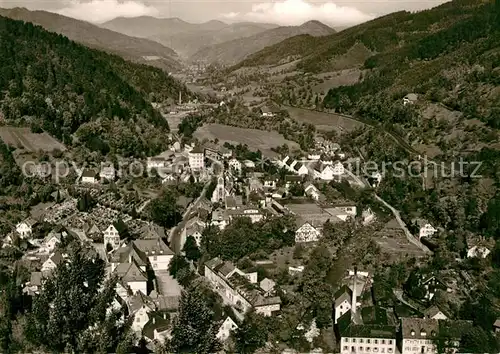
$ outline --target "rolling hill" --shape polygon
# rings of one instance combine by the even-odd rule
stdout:
[[[259,51],[266,47],[271,46],[288,38],[300,35],[307,35],[313,38],[330,35],[336,31],[318,21],[309,21],[299,26],[285,26],[272,29],[253,35],[203,48],[191,56],[190,60],[200,60],[204,59],[210,62],[217,62],[225,64],[234,64],[244,59],[249,55]]]
[[[389,52],[407,44],[420,40],[431,34],[448,28],[456,23],[470,17],[472,12],[485,2],[479,1],[460,0],[449,2],[429,10],[413,13],[404,11],[396,12],[344,30],[320,39],[305,35],[290,38],[253,54],[240,63],[238,67],[247,66],[270,65],[301,58],[298,68],[308,72],[329,72],[336,58],[345,54],[356,45],[361,45],[365,47],[373,54],[384,52]]]
[[[199,24],[190,23],[177,18],[168,18],[162,19],[145,16],[132,18],[117,18],[103,24],[102,27],[125,34],[151,39],[175,49],[178,53],[187,58],[203,47],[253,35],[277,27],[277,25],[269,24],[244,22],[240,23],[229,24],[219,21],[214,20]]]
[[[38,26],[0,16],[0,102],[4,123],[19,126],[29,126],[34,132],[45,131],[71,146],[83,146],[105,154],[110,151],[124,155],[156,154],[164,149],[167,143],[165,136],[168,132],[168,125],[159,112],[154,109],[150,102],[161,102],[178,97],[180,90],[186,98],[191,95],[186,88],[159,68],[128,62],[118,56],[85,47],[70,40],[66,37],[45,30]]]
[[[33,23],[41,26],[49,31],[64,35],[70,39],[90,47],[119,55],[126,59],[159,67],[168,71],[176,71],[180,69],[181,65],[178,60],[178,55],[174,50],[154,41],[127,35],[99,27],[89,23],[46,11],[30,11],[24,8],[0,9],[0,15],[14,19]]]

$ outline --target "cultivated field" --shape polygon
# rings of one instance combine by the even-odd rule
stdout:
[[[292,149],[299,149],[299,145],[292,141],[285,139],[280,133],[253,129],[248,129],[218,124],[210,124],[200,127],[193,135],[200,140],[207,139],[212,140],[216,138],[222,143],[227,142],[234,144],[246,144],[251,150],[260,150],[265,155],[270,157],[278,155],[270,149],[286,144]]]
[[[285,107],[289,113],[291,118],[301,122],[312,124],[315,126],[318,131],[331,131],[335,130],[340,133],[354,130],[357,128],[364,126],[364,124],[355,120],[351,119],[332,113],[317,112],[299,108],[289,107]]]
[[[46,133],[45,132],[40,134],[32,133],[29,128],[22,128],[2,126],[0,129],[0,139],[6,144],[16,148],[23,149],[27,152],[37,152],[41,151],[46,152],[52,152],[56,149],[62,151],[66,150],[65,146]]]

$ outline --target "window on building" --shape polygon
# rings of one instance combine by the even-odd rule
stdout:
[[[383,338],[381,341],[381,344],[385,344],[385,340]]]
[[[359,339],[359,342],[362,343],[363,343],[363,339]]]
[[[376,338],[374,341],[375,344],[378,344],[378,340]]]
[[[348,346],[344,346],[343,349],[345,351],[349,350],[348,349]]]
[[[371,343],[371,339],[367,339],[367,343]]]
[[[153,260],[156,261],[157,260],[157,256],[153,256]]]
[[[353,343],[356,343],[356,339],[354,337],[352,340]]]
[[[385,353],[385,349],[383,348],[381,348],[381,353]]]
[[[389,344],[392,345],[393,343],[393,341],[391,340],[389,340]]]

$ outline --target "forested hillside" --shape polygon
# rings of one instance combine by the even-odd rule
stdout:
[[[1,109],[7,124],[31,126],[33,130],[44,130],[67,144],[82,143],[91,149],[106,153],[111,150],[124,155],[132,155],[140,153],[153,154],[164,148],[168,125],[158,112],[152,108],[150,101],[161,101],[178,96],[178,92],[182,90],[185,97],[189,97],[188,90],[160,69],[128,62],[118,57],[84,47],[60,35],[50,33],[32,24],[0,17],[0,92]]]
[[[459,0],[446,3],[432,9],[414,13],[403,11],[393,13],[325,37],[317,38],[306,36],[293,37],[255,53],[239,64],[238,67],[272,64],[299,58],[298,68],[307,72],[325,72],[330,70],[336,58],[347,53],[356,45],[362,45],[373,53],[389,52],[407,44],[412,43],[456,24],[471,16],[478,8],[489,3],[476,0]]]
[[[364,80],[354,85],[336,88],[329,91],[324,101],[324,106],[352,113],[357,112],[366,117],[385,123],[410,123],[401,120],[401,116],[384,113],[384,108],[396,99],[402,99],[408,92],[414,92],[430,101],[443,103],[452,109],[462,112],[467,119],[477,118],[496,130],[500,127],[499,113],[500,96],[495,88],[500,84],[500,26],[499,5],[492,2],[485,3],[480,6],[469,6],[463,2],[454,2],[446,7],[457,9],[462,8],[462,19],[444,28],[408,42],[395,49],[383,51],[368,58],[363,66],[368,70]],[[426,18],[433,18],[431,11]]]

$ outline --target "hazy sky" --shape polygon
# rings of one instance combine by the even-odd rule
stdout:
[[[432,7],[446,1],[440,0],[409,1],[401,0],[357,0],[353,1],[343,0],[326,1],[310,0],[215,0],[66,0],[0,0],[0,7],[12,7],[21,6],[30,9],[46,10],[96,23],[103,22],[119,16],[130,17],[145,15],[160,17],[179,17],[185,20],[195,22],[201,22],[213,19],[219,19],[227,22],[242,21],[254,21],[295,25],[310,20],[315,19],[337,27],[350,25],[362,22],[383,14],[400,10],[418,10]]]

